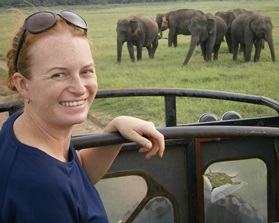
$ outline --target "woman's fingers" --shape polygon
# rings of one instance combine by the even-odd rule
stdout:
[[[115,118],[111,123],[106,129],[107,132],[119,131],[121,134],[123,136],[129,140],[137,143],[142,146],[139,151],[147,153],[145,157],[147,160],[158,153],[161,158],[164,152],[165,146],[164,137],[155,127],[154,123],[136,118],[128,116],[120,116]]]
[[[146,159],[150,159],[151,157],[156,155],[158,152],[159,157],[163,158],[163,154],[165,149],[164,140],[164,136],[162,135],[158,136],[157,136],[155,140],[154,139],[149,141],[150,142],[150,146],[146,147],[141,147],[139,151],[139,152],[143,152],[147,153],[145,157]]]

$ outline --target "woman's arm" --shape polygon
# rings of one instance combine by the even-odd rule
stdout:
[[[111,121],[104,130],[105,133],[112,132],[120,132],[121,135],[131,141],[138,143],[141,147],[138,151],[146,153],[145,158],[148,159],[157,154],[162,158],[165,147],[164,144],[164,137],[161,133],[157,131],[153,123],[149,122],[129,116],[119,116]],[[108,146],[86,149],[84,149],[79,152],[79,155],[82,165],[93,183],[97,183],[104,175],[108,170],[119,152],[122,146],[123,145],[112,145]]]

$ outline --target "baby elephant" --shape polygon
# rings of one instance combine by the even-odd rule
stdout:
[[[231,31],[232,35],[233,61],[237,60],[238,49],[239,43],[244,51],[245,62],[249,62],[251,59],[251,54],[253,45],[255,46],[255,50],[254,61],[256,62],[259,60],[261,51],[264,41],[267,41],[270,50],[272,61],[276,61],[273,41],[272,32],[273,26],[270,17],[266,16],[263,16],[258,13],[254,12],[254,13],[250,12],[250,13],[243,14],[237,17],[232,23]]]
[[[147,16],[143,15],[133,15],[125,19],[121,19],[118,21],[116,30],[117,34],[117,62],[119,63],[121,62],[122,48],[124,42],[127,42],[127,45],[131,61],[134,63],[135,59],[133,47],[135,45],[137,48],[137,60],[142,60],[142,48],[145,47],[148,49],[149,58],[154,58],[155,52],[158,46],[158,26],[156,22]]]
[[[205,61],[211,61],[211,56],[214,52],[214,60],[218,60],[218,53],[222,42],[225,35],[227,31],[227,26],[223,19],[217,16],[215,16],[209,13],[205,14],[200,16],[195,16],[190,19],[188,23],[188,27],[187,27],[191,34],[191,39],[189,49],[183,65],[187,65],[193,53],[196,46],[200,45],[202,52],[203,57]]]

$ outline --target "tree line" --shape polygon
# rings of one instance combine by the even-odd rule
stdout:
[[[174,2],[176,1],[195,2],[200,0],[0,0],[0,7],[26,7],[31,5],[34,6],[46,6],[46,7],[58,5],[81,5],[100,4],[125,4],[151,2]],[[225,0],[218,0],[221,1],[227,1]]]

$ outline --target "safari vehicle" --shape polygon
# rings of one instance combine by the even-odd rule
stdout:
[[[116,133],[102,134],[98,133],[75,135],[71,138],[77,150],[89,147],[119,143],[126,143],[107,174],[96,186],[101,196],[108,214],[111,223],[130,222],[137,223],[141,222],[148,223],[206,223],[233,222],[240,223],[279,222],[279,174],[278,170],[279,146],[279,115],[248,118],[243,118],[237,112],[227,111],[219,121],[213,114],[201,114],[199,121],[188,124],[177,124],[177,114],[176,103],[178,97],[232,101],[237,103],[245,103],[268,107],[278,114],[279,110],[279,103],[266,97],[226,92],[188,89],[124,89],[120,90],[102,90],[98,92],[97,99],[103,98],[126,97],[161,97],[165,103],[165,126],[156,128],[165,136],[166,151],[163,158],[154,157],[152,162],[144,160],[138,150],[138,145],[128,141]],[[17,103],[0,104],[0,112],[12,112],[18,107]]]

